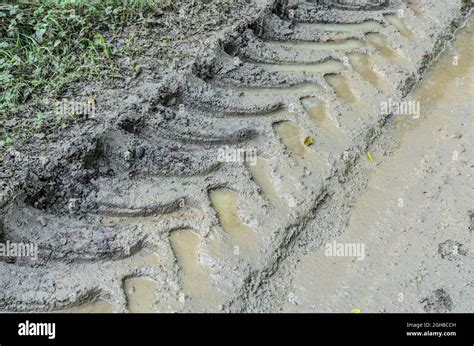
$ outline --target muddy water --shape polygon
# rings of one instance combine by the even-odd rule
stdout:
[[[325,62],[317,64],[259,64],[263,69],[269,72],[295,72],[318,73],[334,73],[339,72],[345,69],[345,67],[341,62],[332,59]]]
[[[338,97],[348,104],[351,105],[355,105],[358,101],[347,81],[344,76],[338,75],[329,75],[325,77],[330,86],[334,89]]]
[[[125,292],[127,299],[127,307],[130,312],[135,313],[148,313],[155,312],[156,293],[158,290],[158,286],[156,282],[147,278],[137,277],[135,278],[129,278],[124,280],[124,284],[123,288]]]
[[[381,24],[375,21],[366,21],[361,23],[345,24],[335,24],[313,23],[300,23],[295,26],[299,27],[303,27],[321,30],[323,31],[340,32],[348,32],[365,31],[369,31],[379,29],[382,27]]]
[[[369,174],[368,189],[355,200],[349,224],[342,235],[334,239],[338,244],[363,244],[365,249],[362,257],[348,256],[342,257],[328,256],[323,246],[302,256],[290,289],[292,299],[283,303],[283,311],[349,312],[356,308],[366,312],[468,312],[473,309],[474,291],[468,287],[472,278],[473,258],[466,249],[472,249],[474,244],[470,228],[470,212],[474,198],[472,186],[472,162],[474,142],[474,44],[474,26],[471,19],[470,25],[458,33],[457,39],[432,67],[421,84],[409,95],[412,100],[421,102],[421,117],[417,119],[406,115],[399,115],[391,125],[389,135],[401,144],[390,156],[384,153],[388,143],[382,139],[373,149],[374,162],[365,161],[365,171]],[[447,299],[426,304],[435,290],[446,291]],[[314,224],[309,226],[313,233],[318,232],[318,225]],[[441,249],[449,254],[441,257]],[[456,244],[456,249],[445,244]]]
[[[274,125],[275,132],[295,160],[308,166],[314,165],[318,161],[317,153],[309,148],[314,144],[314,137],[308,134],[299,126],[292,122],[286,121]]]
[[[327,143],[337,144],[338,148],[327,148],[330,150],[345,149],[349,144],[348,137],[340,127],[337,118],[332,116],[329,112],[325,103],[317,98],[311,97],[301,99],[301,102],[306,112],[315,124],[319,130],[318,135],[324,138]]]
[[[349,50],[363,47],[366,45],[362,41],[354,39],[345,40],[328,42],[321,43],[317,42],[305,42],[301,41],[297,42],[290,42],[272,41],[268,41],[274,44],[277,44],[283,47],[292,49],[305,50],[312,51],[310,50],[323,51],[328,50],[332,51],[337,50]]]
[[[210,274],[210,268],[203,260],[199,246],[202,239],[198,234],[191,230],[174,230],[170,236],[170,241],[178,263],[180,270],[181,285],[187,298],[191,299],[191,303],[195,309],[201,309],[205,307],[211,307],[215,305],[212,301],[212,297],[215,295]]]
[[[389,23],[395,27],[404,37],[411,39],[415,38],[414,37],[413,33],[409,30],[405,23],[403,19],[396,15],[387,15],[385,17]]]
[[[395,50],[388,46],[387,40],[385,36],[381,34],[371,33],[365,36],[365,40],[371,45],[376,48],[383,57],[387,59],[396,63],[401,66],[407,66],[408,62],[405,58],[398,54]]]
[[[222,189],[214,190],[209,193],[210,199],[213,207],[216,211],[220,222],[223,228],[229,235],[237,251],[245,256],[252,256],[256,255],[257,247],[257,237],[256,230],[244,223],[241,218],[238,205],[239,201],[239,194],[233,191]]]
[[[373,69],[373,64],[370,58],[367,54],[350,54],[349,59],[350,63],[357,72],[365,79],[375,86],[382,87],[384,84],[379,76]]]
[[[327,124],[327,112],[325,103],[313,97],[308,97],[310,98],[305,98],[301,100],[302,103],[305,110],[313,121],[320,126],[324,126],[324,124]]]
[[[264,194],[270,201],[274,206],[286,209],[288,208],[288,202],[281,197],[276,190],[274,181],[272,177],[270,164],[268,160],[258,157],[257,161],[255,165],[248,165],[248,168],[253,178],[256,183],[262,190]]]

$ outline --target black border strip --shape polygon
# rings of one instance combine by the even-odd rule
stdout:
[[[366,345],[381,345],[385,344],[398,345],[474,345],[474,314],[363,314],[133,314],[0,314],[0,345],[33,344],[37,345],[84,344],[208,344],[259,344]],[[55,323],[55,339],[51,340],[46,336],[18,336],[19,324],[26,321],[37,323]],[[433,332],[456,332],[456,336],[407,336],[407,332]],[[419,328],[407,327],[407,323],[420,324]]]

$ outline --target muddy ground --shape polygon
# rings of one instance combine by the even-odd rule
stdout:
[[[184,35],[184,39],[170,49],[157,48],[152,39],[139,45],[151,44],[139,74],[124,80],[111,89],[95,84],[71,86],[70,94],[95,95],[96,111],[66,132],[52,136],[48,144],[31,142],[12,149],[2,164],[1,241],[37,244],[39,258],[17,257],[1,258],[0,270],[4,283],[0,289],[0,309],[7,311],[81,311],[85,312],[274,311],[472,311],[472,82],[472,52],[468,44],[454,45],[455,54],[446,53],[413,93],[408,94],[466,19],[468,9],[464,1],[392,1],[342,8],[329,1],[321,3],[290,0],[224,4],[203,2],[198,16],[186,11],[175,14],[175,19],[194,23],[171,35]],[[326,243],[364,244],[363,256],[329,256],[324,253]],[[388,101],[398,104],[411,99],[420,101],[420,114],[381,110]],[[473,40],[469,27],[463,41]]]
[[[420,101],[421,110],[420,119],[400,115],[394,116],[386,126],[384,133],[370,147],[375,162],[363,161],[351,173],[351,181],[318,211],[316,218],[309,223],[282,267],[258,296],[264,311],[303,312],[348,312],[356,309],[365,312],[472,312],[474,295],[473,282],[473,209],[472,170],[473,122],[472,111],[473,107],[474,69],[471,57],[473,52],[468,43],[472,38],[474,24],[471,19],[457,34],[455,40],[429,69],[423,79],[408,96],[412,99]],[[350,257],[327,256],[325,244],[364,244],[364,252]],[[453,66],[455,56],[461,56],[462,63]],[[339,218],[343,218],[345,223],[334,223]],[[326,219],[329,212],[334,219]]]

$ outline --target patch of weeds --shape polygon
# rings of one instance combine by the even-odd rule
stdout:
[[[118,52],[113,48],[112,40],[130,24],[140,25],[157,10],[170,6],[172,0],[31,0],[25,1],[19,0],[11,4],[0,4],[0,151],[15,143],[15,136],[19,133],[28,132],[44,128],[44,118],[41,111],[20,112],[21,105],[31,100],[36,102],[46,95],[53,98],[76,80],[105,79],[118,69]]]

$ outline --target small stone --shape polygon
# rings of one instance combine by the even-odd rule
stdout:
[[[124,152],[123,155],[124,159],[127,161],[131,160],[131,159],[133,155],[131,151],[128,150]]]
[[[142,158],[144,156],[145,152],[145,148],[143,147],[138,147],[136,150],[136,157],[138,158]]]
[[[78,199],[75,198],[71,198],[68,203],[68,208],[69,212],[73,212],[77,210],[78,206]]]

